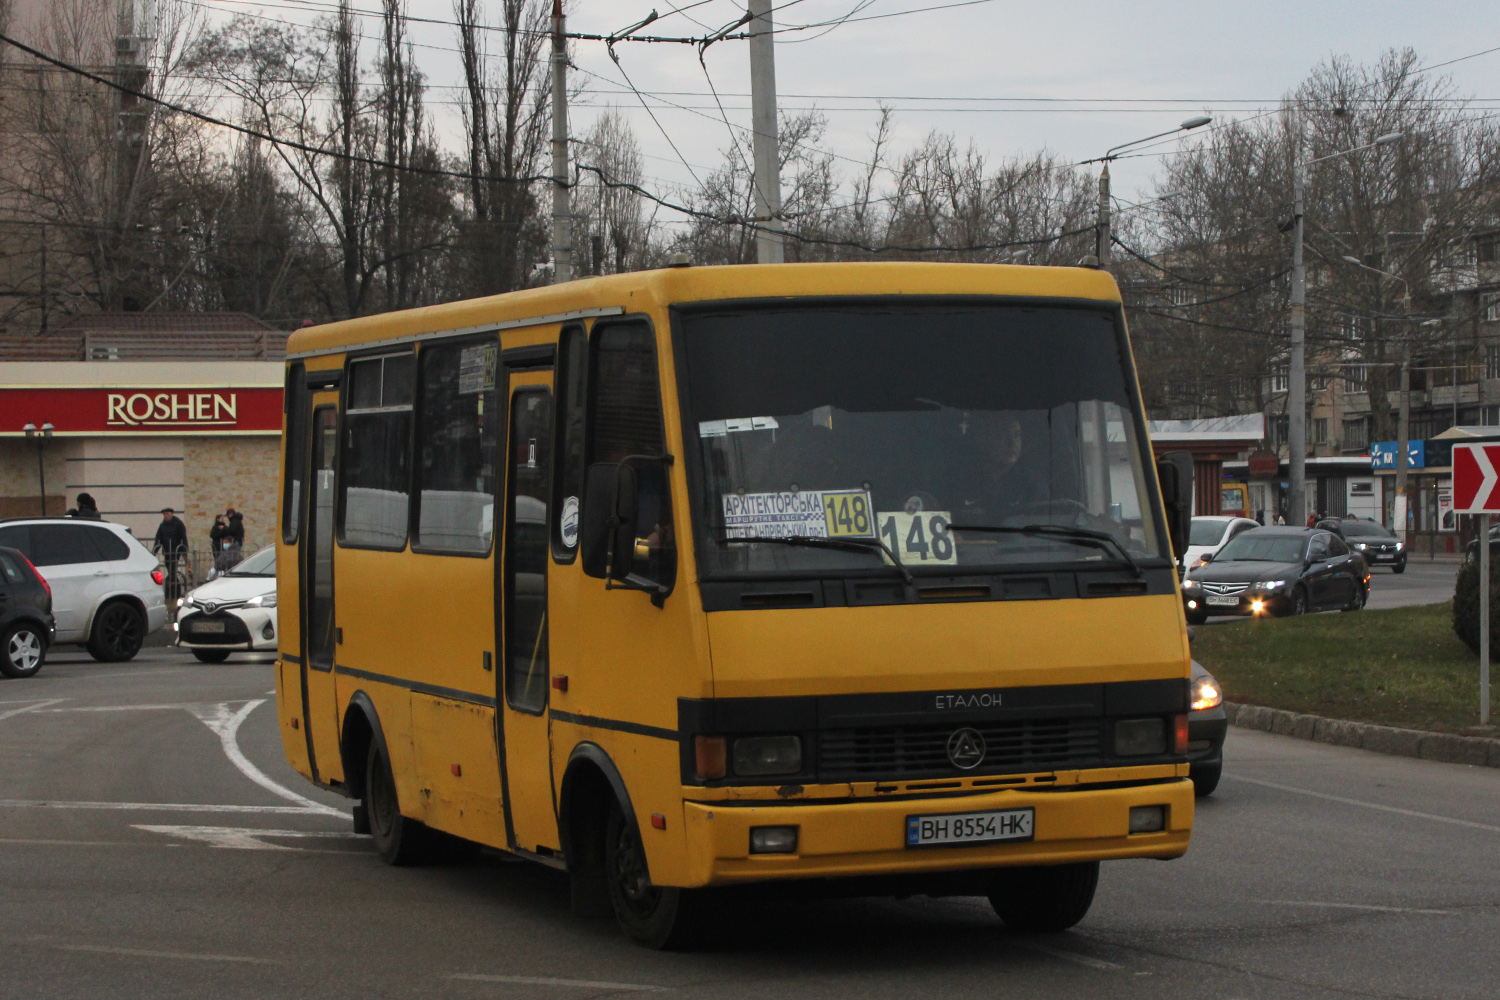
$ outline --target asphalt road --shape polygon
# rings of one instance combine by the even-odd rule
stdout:
[[[1221,790],[1200,805],[1193,847],[1181,861],[1106,864],[1094,909],[1078,929],[1040,938],[1007,934],[982,899],[865,900],[766,905],[724,918],[715,946],[690,954],[652,953],[626,943],[610,920],[570,917],[562,875],[488,853],[462,866],[395,869],[380,864],[365,838],[352,836],[343,801],[314,790],[284,764],[275,728],[268,663],[201,666],[174,650],[148,649],[131,665],[99,666],[78,653],[61,653],[33,680],[0,683],[0,998],[326,997],[575,998],[657,992],[688,998],[1210,998],[1492,998],[1500,993],[1500,771],[1397,758],[1234,730]]]

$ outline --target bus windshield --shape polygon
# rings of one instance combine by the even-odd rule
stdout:
[[[708,309],[681,313],[687,441],[697,449],[694,506],[704,575],[771,572],[878,570],[893,552],[907,569],[1097,563],[1167,556],[1152,510],[1123,339],[1109,313],[1075,308],[974,304],[880,305]],[[1087,533],[1096,533],[1095,544],[1078,544]]]

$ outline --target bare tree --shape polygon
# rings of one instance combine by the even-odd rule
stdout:
[[[540,214],[535,186],[523,178],[537,175],[550,123],[545,63],[541,56],[550,7],[541,0],[501,0],[501,53],[496,67],[486,51],[481,6],[479,0],[455,0],[454,10],[465,83],[463,114],[466,165],[469,173],[467,219],[459,226],[456,269],[462,295],[490,294],[522,287],[529,282],[535,263],[545,257],[549,236]]]

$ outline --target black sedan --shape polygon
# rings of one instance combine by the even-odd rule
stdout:
[[[1368,598],[1370,571],[1363,556],[1349,548],[1340,536],[1324,530],[1286,527],[1262,527],[1242,533],[1215,554],[1210,562],[1188,572],[1182,586],[1186,613],[1190,623],[1200,624],[1210,615],[1298,615],[1313,611],[1334,610],[1358,611]]]
[[[1403,573],[1406,567],[1408,556],[1403,542],[1391,531],[1378,522],[1370,520],[1347,518],[1341,521],[1338,532],[1350,547],[1365,557],[1366,561],[1371,567],[1389,566],[1395,574]]]
[[[1206,797],[1216,789],[1222,774],[1223,748],[1227,732],[1227,716],[1223,706],[1222,690],[1214,677],[1194,659],[1192,665],[1188,753],[1191,777],[1197,797]]]
[[[1490,527],[1489,534],[1489,544],[1492,561],[1500,558],[1500,526]],[[1468,542],[1465,552],[1465,559],[1469,562],[1477,562],[1479,558],[1479,540],[1476,536]]]
[[[25,678],[33,676],[40,670],[54,635],[54,624],[52,614],[52,596],[50,587],[26,556],[14,548],[0,547],[0,675],[12,678]]]

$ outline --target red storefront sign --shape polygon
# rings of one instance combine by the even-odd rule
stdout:
[[[0,436],[21,436],[27,422],[39,426],[50,421],[57,434],[130,434],[153,433],[187,434],[238,433],[279,433],[282,426],[282,388],[50,388],[0,389]]]

